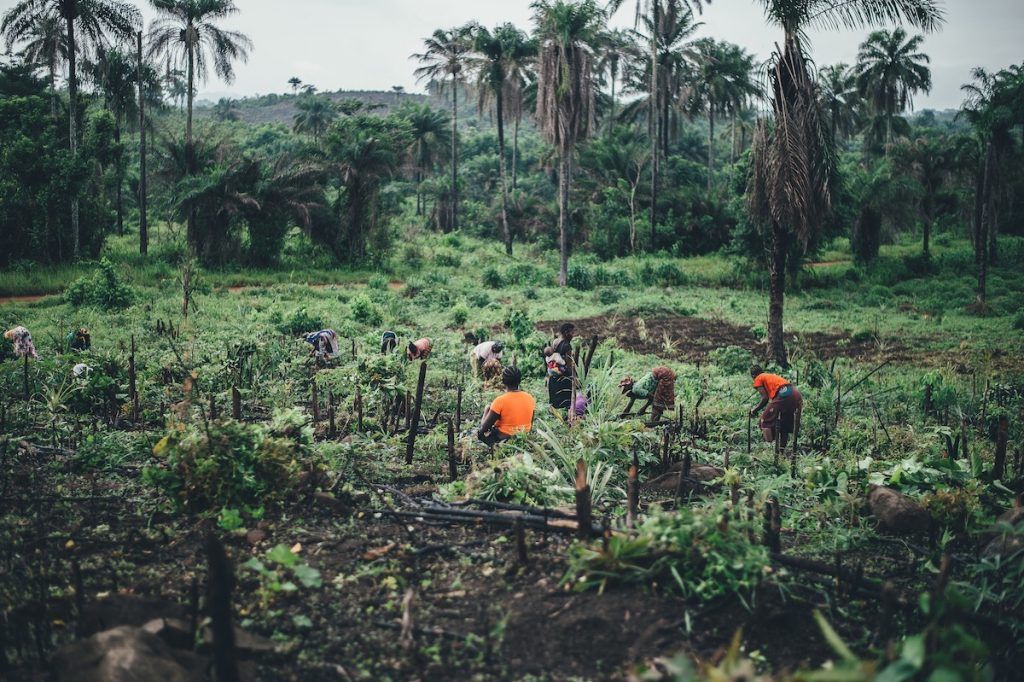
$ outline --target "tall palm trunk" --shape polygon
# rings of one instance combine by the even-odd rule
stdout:
[[[512,188],[514,191],[517,187],[518,155],[518,144],[521,115],[517,114],[514,121],[514,125],[513,146],[511,166],[512,174]]]
[[[610,110],[607,129],[610,130],[614,127],[616,106],[616,92],[615,88],[616,84],[616,74],[617,68],[612,68],[610,74],[611,99]]]
[[[116,192],[115,197],[116,220],[117,232],[118,236],[123,236],[124,233],[123,226],[123,151],[121,148],[121,114],[115,115],[114,138],[116,152],[115,161],[116,166],[115,171]]]
[[[451,152],[451,206],[450,204],[451,217],[448,228],[450,230],[457,230],[458,226],[458,197],[457,174],[458,152],[457,127],[457,81],[456,76],[453,72],[452,79],[452,129]]]
[[[51,53],[48,64],[48,70],[51,93],[51,114],[54,119],[57,119],[58,113],[58,96],[56,86],[56,71],[55,56]]]
[[[496,87],[495,98],[499,155],[499,169],[501,188],[501,205],[502,223],[506,254],[511,257],[513,253],[512,236],[508,221],[508,190],[506,172],[503,99],[502,86]]]
[[[188,175],[195,175],[195,155],[193,135],[194,74],[194,43],[193,39],[194,29],[189,22],[186,35],[187,51],[187,88],[186,97],[187,107],[186,130],[186,158]],[[196,211],[195,205],[191,201],[188,210],[187,235],[187,242],[190,248],[195,248],[197,244]]]
[[[707,162],[707,171],[708,175],[707,180],[707,192],[710,197],[713,186],[713,167],[714,145],[714,116],[713,101],[709,98],[708,107],[708,118],[709,128]]]
[[[137,67],[139,124],[140,139],[139,144],[139,183],[138,194],[139,216],[139,234],[140,254],[144,256],[148,253],[147,198],[146,181],[146,132],[144,106],[144,84],[142,76],[143,57],[142,44],[143,37],[141,30],[137,34]]]
[[[989,142],[987,150],[982,185],[981,213],[977,228],[975,249],[978,272],[976,299],[976,306],[982,311],[987,304],[987,274],[989,257],[988,248],[988,235],[994,211],[994,193],[992,189],[993,177],[995,169],[995,153],[993,144]]]
[[[74,23],[77,13],[77,5],[76,0],[69,0],[66,12],[68,63],[69,124],[69,141],[70,151],[73,158],[77,155],[77,99],[78,89],[76,67],[76,45]],[[79,258],[80,246],[79,204],[77,190],[72,194],[71,204],[72,255],[75,260]]]
[[[566,150],[561,150],[559,157],[559,238],[560,255],[559,286],[567,286],[568,252],[568,227],[567,223],[568,217],[570,158],[570,152]]]
[[[649,134],[651,142],[651,188],[650,229],[651,249],[655,249],[656,235],[659,162],[659,114],[660,110],[658,99],[659,88],[657,81],[658,74],[657,63],[657,37],[660,21],[660,0],[655,0],[652,7],[653,15],[651,38],[651,70],[649,114]]]
[[[783,324],[786,260],[787,253],[786,242],[787,236],[785,231],[777,221],[772,221],[772,233],[771,252],[769,269],[770,277],[768,332],[769,352],[769,358],[781,367],[787,367],[788,363],[784,341]]]

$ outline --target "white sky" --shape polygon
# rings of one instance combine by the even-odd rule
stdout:
[[[256,45],[248,63],[237,65],[237,78],[230,87],[214,79],[200,88],[200,98],[236,97],[288,91],[287,79],[294,75],[322,90],[350,89],[385,90],[399,84],[411,92],[421,91],[412,74],[416,65],[409,55],[422,50],[422,40],[436,28],[450,27],[474,20],[489,26],[508,21],[528,30],[532,13],[529,0],[236,0],[241,13],[223,25],[246,33]],[[947,23],[940,32],[927,37],[923,50],[931,56],[934,86],[930,95],[917,97],[915,107],[956,108],[961,102],[960,85],[969,80],[969,70],[976,65],[996,69],[1024,60],[1024,0],[945,0]],[[778,29],[765,25],[760,0],[714,0],[701,17],[705,24],[697,35],[733,41],[764,59],[780,36]],[[841,61],[852,62],[867,31],[849,32],[820,32],[813,34],[812,54],[819,65]],[[635,0],[626,0],[614,23],[631,24]],[[0,0],[0,13],[10,8],[16,0]],[[148,4],[142,7],[148,25],[154,14]]]

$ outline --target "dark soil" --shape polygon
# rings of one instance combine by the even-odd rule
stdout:
[[[620,346],[637,353],[690,362],[705,362],[712,351],[729,346],[743,347],[759,359],[765,356],[768,347],[749,329],[726,321],[695,317],[671,317],[639,318],[603,315],[568,321],[575,323],[577,338],[588,338],[595,334],[602,338],[615,338]],[[787,333],[787,344],[812,352],[825,361],[837,356],[866,361],[879,361],[888,358],[895,362],[914,362],[918,355],[900,339],[889,338],[881,339],[872,336],[854,337],[838,332]],[[557,327],[567,320],[538,322],[537,328],[546,332]]]

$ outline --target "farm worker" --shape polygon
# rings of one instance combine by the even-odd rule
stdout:
[[[28,357],[34,359],[38,359],[38,354],[35,348],[30,332],[24,327],[19,325],[9,330],[4,333],[4,338],[12,342],[14,355],[19,358]]]
[[[474,377],[478,375],[482,366],[487,362],[491,360],[501,360],[504,348],[504,342],[500,341],[486,341],[475,346],[470,352],[470,362]]]
[[[67,341],[69,350],[76,351],[82,351],[89,350],[91,346],[91,337],[87,328],[82,327],[67,334]]]
[[[588,395],[584,392],[579,392],[576,396],[573,408],[573,417],[578,418],[576,419],[583,417],[590,402]]]
[[[502,382],[506,391],[495,398],[485,412],[477,434],[479,439],[487,445],[493,445],[507,440],[517,433],[526,433],[531,430],[535,409],[535,401],[532,395],[520,389],[521,373],[517,367],[509,366],[502,371]]]
[[[674,409],[674,384],[677,376],[670,368],[663,366],[657,366],[637,382],[628,376],[621,381],[619,386],[623,393],[631,399],[651,400],[652,409],[652,420],[656,422],[660,420],[665,411]]]
[[[777,426],[779,431],[780,445],[784,450],[790,433],[794,431],[795,415],[802,410],[802,397],[798,390],[786,379],[778,375],[767,373],[758,365],[753,365],[750,370],[754,388],[761,394],[761,402],[749,411],[749,415],[753,417],[767,406],[759,421],[759,427],[762,431],[765,441],[770,442],[775,440]]]
[[[90,367],[84,363],[78,363],[73,366],[72,371],[73,376],[77,379],[82,377],[90,371]]]
[[[325,329],[307,335],[305,341],[313,346],[309,353],[318,359],[326,357],[333,358],[339,354],[339,342],[337,333],[331,329]]]
[[[385,355],[393,351],[397,345],[397,334],[393,331],[386,331],[382,333],[381,342],[381,354]]]
[[[428,359],[432,349],[432,343],[431,339],[425,337],[409,343],[407,350],[407,358],[410,360],[420,359],[424,360]]]
[[[562,355],[554,351],[553,346],[547,346],[543,350],[548,377],[558,377],[565,373],[565,360]]]
[[[562,372],[553,377],[550,373],[547,380],[550,405],[556,410],[569,408],[572,398],[572,389],[575,373],[572,357],[572,348],[571,344],[575,331],[575,326],[570,323],[566,323],[561,326],[558,336],[554,340],[550,347],[554,354],[558,354],[562,360],[561,366]]]
[[[503,371],[501,361],[495,358],[491,358],[483,363],[481,368],[483,381],[488,383],[500,378]]]

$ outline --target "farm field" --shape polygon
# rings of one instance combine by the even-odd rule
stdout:
[[[1012,525],[994,526],[1020,493],[1022,343],[1016,314],[1024,243],[1008,238],[992,275],[991,316],[967,315],[972,285],[952,275],[971,247],[955,240],[937,248],[929,275],[915,275],[898,245],[884,250],[880,262],[852,284],[843,263],[805,269],[801,288],[787,299],[791,376],[806,400],[795,457],[749,435],[747,410],[756,403],[747,368],[764,354],[764,297],[723,259],[628,258],[599,264],[581,259],[575,288],[553,288],[554,266],[538,251],[507,260],[496,245],[454,234],[426,237],[381,273],[346,283],[234,285],[223,272],[194,273],[197,290],[184,318],[179,273],[152,279],[115,260],[96,286],[124,297],[124,308],[73,305],[68,294],[0,305],[0,322],[31,328],[41,358],[2,363],[3,423],[3,649],[17,677],[33,678],[54,646],[117,625],[164,619],[208,642],[181,656],[186,667],[211,654],[208,608],[225,594],[233,614],[241,671],[254,679],[683,679],[698,664],[706,675],[869,675],[876,665],[953,667],[981,657],[998,679],[1019,665],[1021,563],[1001,561],[1017,542]],[[467,337],[504,340],[538,405],[534,430],[490,451],[472,433],[497,390],[469,373]],[[565,321],[574,321],[591,405],[573,424],[548,409],[541,350]],[[658,424],[620,416],[626,404],[617,383],[664,363],[676,372],[677,411]],[[879,484],[922,504],[929,524],[886,528],[868,493]],[[412,415],[421,363],[403,358],[404,343],[421,336],[433,338],[417,423]],[[315,364],[302,337],[325,326],[342,336],[339,357]],[[579,539],[576,476],[581,461],[592,507],[592,539]],[[92,330],[91,350],[67,354],[62,335],[80,325]],[[638,520],[627,526],[629,467],[638,462]],[[923,665],[909,649],[916,636],[943,643]],[[208,566],[221,545],[233,569],[234,587]],[[993,473],[1001,419],[1008,429],[1002,474]],[[381,330],[397,332],[399,352],[380,354]],[[872,655],[889,641],[897,663],[878,664]],[[70,370],[79,361],[92,369],[76,379]]]

